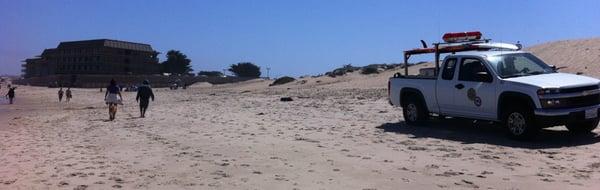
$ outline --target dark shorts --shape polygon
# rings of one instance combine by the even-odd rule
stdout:
[[[147,108],[149,104],[149,100],[146,100],[140,99],[139,105],[141,106],[139,107]]]

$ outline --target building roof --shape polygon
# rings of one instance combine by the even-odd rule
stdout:
[[[57,49],[70,48],[78,48],[91,47],[89,46],[96,47],[109,47],[114,48],[131,50],[140,51],[151,52],[155,52],[149,44],[145,44],[132,42],[121,41],[117,40],[105,39],[97,39],[95,40],[73,41],[66,42],[62,42],[58,45]]]
[[[50,54],[56,51],[56,49],[54,48],[50,48],[52,49],[45,49],[42,53],[42,55],[49,54]]]

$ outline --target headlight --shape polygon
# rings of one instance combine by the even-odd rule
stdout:
[[[561,101],[558,99],[541,99],[540,101],[543,109],[544,108],[553,108],[560,107],[561,105]]]
[[[542,89],[539,89],[537,92],[538,95],[553,94],[560,93],[560,90],[557,88],[546,88]]]

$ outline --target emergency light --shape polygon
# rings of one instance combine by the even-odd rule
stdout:
[[[465,32],[449,33],[445,33],[443,36],[443,40],[447,43],[452,43],[470,41],[479,40],[483,37],[482,36],[481,32],[477,31],[473,31],[469,32]]]

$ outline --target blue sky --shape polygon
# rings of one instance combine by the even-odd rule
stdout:
[[[20,74],[20,60],[40,54],[46,48],[54,48],[61,41],[107,38],[151,44],[160,53],[161,62],[169,49],[179,50],[191,57],[194,70],[222,70],[235,63],[245,61],[253,62],[263,68],[271,67],[271,76],[316,74],[322,73],[345,64],[364,65],[375,63],[394,63],[402,61],[402,51],[420,46],[419,40],[423,39],[430,43],[441,40],[443,32],[479,30],[488,38],[505,42],[521,41],[525,46],[556,40],[600,37],[600,0],[560,1],[556,0],[534,1],[521,0],[509,1],[446,1],[324,0],[201,0],[195,1],[109,0],[98,1],[86,0],[17,0],[0,0],[0,74]]]

